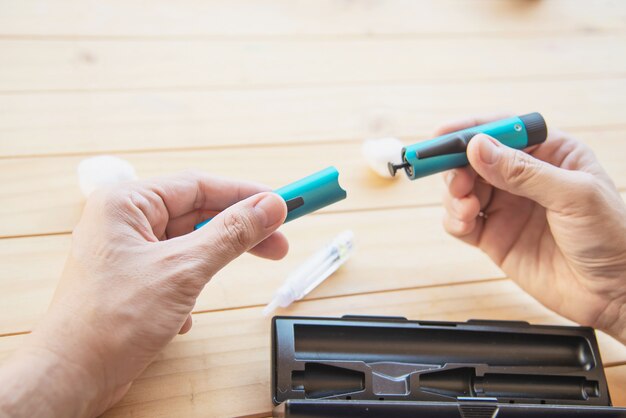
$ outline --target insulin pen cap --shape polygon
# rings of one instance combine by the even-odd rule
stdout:
[[[346,191],[342,189],[338,182],[339,173],[336,168],[331,166],[274,191],[286,201],[288,212],[285,223],[300,217],[346,198]]]
[[[337,202],[346,198],[347,194],[345,190],[340,187],[338,180],[339,173],[336,168],[331,166],[281,188],[274,190],[286,203],[288,212],[285,223]],[[198,229],[212,220],[212,217],[195,225],[194,229]]]
[[[546,123],[544,119],[540,113],[535,112],[528,114],[519,116],[520,120],[521,120],[526,128],[527,136],[527,146],[536,145],[544,142],[547,136],[547,127]]]

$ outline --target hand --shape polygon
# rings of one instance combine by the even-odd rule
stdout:
[[[287,253],[288,245],[284,235],[274,231],[284,222],[287,210],[285,202],[278,196],[257,185],[226,180],[196,173],[187,173],[174,177],[135,183],[97,193],[87,201],[82,218],[74,231],[72,248],[52,304],[43,322],[36,328],[27,345],[0,374],[5,390],[0,387],[0,410],[12,411],[11,416],[92,416],[101,413],[120,399],[133,381],[176,334],[188,331],[192,323],[190,313],[200,292],[215,273],[246,250],[265,258],[280,259]],[[193,225],[211,216],[216,218],[196,232]],[[42,406],[39,414],[23,409],[38,403]],[[27,400],[20,404],[20,392]],[[40,381],[33,388],[33,379]]]
[[[599,164],[590,148],[566,134],[552,131],[546,142],[525,152],[512,149],[485,135],[477,135],[470,142],[466,151],[471,166],[444,173],[448,187],[444,200],[445,209],[444,226],[449,233],[483,250],[506,274],[547,307],[579,323],[604,330],[626,343],[626,206],[611,180]],[[485,123],[498,118],[487,118],[449,124],[439,130],[439,135]]]

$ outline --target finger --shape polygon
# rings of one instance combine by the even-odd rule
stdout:
[[[484,218],[478,217],[471,220],[472,221],[465,222],[451,217],[446,213],[443,220],[444,229],[451,235],[468,244],[476,246],[479,244],[481,234],[484,227]]]
[[[491,201],[493,194],[494,190],[493,186],[480,177],[477,177],[474,186],[472,193],[476,196],[479,202],[479,206],[481,211],[487,209]]]
[[[190,233],[194,230],[195,225],[207,219],[217,216],[220,213],[216,211],[195,211],[174,219],[169,222],[167,228],[167,236],[169,239]],[[289,246],[287,239],[281,232],[275,232],[253,248],[248,251],[252,254],[261,257],[276,260],[282,259],[287,254]]]
[[[475,218],[468,221],[463,221],[451,216],[447,211],[444,216],[444,220],[443,222],[445,230],[451,235],[458,238],[463,238],[473,233],[476,226],[476,220]]]
[[[448,187],[448,192],[454,197],[459,198],[467,195],[473,190],[477,173],[470,167],[456,168],[458,169],[449,170],[444,178]]]
[[[169,241],[182,241],[188,244],[184,250],[192,252],[199,259],[203,260],[204,275],[207,281],[220,269],[243,253],[251,249],[271,235],[285,220],[287,213],[286,203],[281,197],[274,193],[265,192],[252,196],[229,207],[219,214],[203,227],[191,233]]]
[[[168,221],[193,211],[210,210],[220,211],[247,197],[260,192],[270,190],[265,186],[255,183],[232,180],[194,171],[188,171],[171,176],[152,179],[135,183],[130,187],[135,196],[135,204],[144,214],[152,226],[166,227]],[[156,236],[160,235],[155,231]]]
[[[522,151],[505,146],[495,139],[483,134],[478,134],[469,143],[467,152],[468,158],[472,166],[484,179],[498,188],[519,196],[525,197],[538,203],[544,207],[558,211],[565,209],[574,203],[578,204],[576,196],[580,196],[581,188],[587,188],[589,184],[588,178],[590,174],[577,171],[562,169],[533,157]]]
[[[451,217],[464,222],[468,222],[477,217],[481,209],[479,201],[476,195],[471,194],[462,198],[455,198],[447,194],[444,199],[444,206],[448,213]]]
[[[285,235],[278,231],[277,231],[248,251],[250,253],[256,256],[273,260],[279,260],[283,258],[287,255],[289,248],[289,244]]]
[[[193,322],[191,313],[189,314],[185,321],[185,322],[179,331],[178,334],[183,335],[181,334],[186,334],[192,327]]]
[[[222,210],[245,198],[263,191],[269,191],[268,187],[260,184],[229,179],[194,171],[187,171],[176,175],[145,181],[146,187],[159,195],[168,209],[170,218],[174,218],[194,210]]]
[[[167,238],[173,238],[193,232],[195,225],[205,220],[216,216],[222,211],[214,210],[196,210],[198,211],[193,211],[169,220],[166,228]]]
[[[545,142],[525,150],[534,157],[555,166],[568,170],[579,170],[588,172],[593,174],[606,176],[605,170],[603,170],[591,148],[582,142],[558,130],[552,129],[548,131],[548,137]]]
[[[449,122],[443,125],[436,130],[435,135],[438,136],[457,131],[469,128],[491,122],[501,119],[506,118],[513,116],[513,113],[500,113],[498,114],[494,114],[470,117]]]

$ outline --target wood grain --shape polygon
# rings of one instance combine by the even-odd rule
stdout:
[[[289,144],[304,142],[351,140],[388,135],[427,138],[444,121],[473,114],[490,113],[508,111],[521,114],[532,111],[541,111],[551,126],[568,130],[597,128],[624,127],[623,110],[626,106],[626,78],[622,79],[459,82],[308,87],[275,89],[152,91],[80,93],[32,93],[0,95],[0,156],[41,155],[112,152],[238,146],[257,144]]]
[[[441,176],[431,176],[411,183],[401,173],[395,181],[379,178],[370,171],[361,155],[361,142],[298,145],[285,147],[250,147],[246,149],[233,148],[159,153],[151,152],[119,155],[132,163],[142,178],[164,175],[192,168],[247,181],[253,179],[276,188],[330,165],[335,165],[340,173],[340,182],[347,191],[349,198],[324,210],[330,212],[436,204],[440,203],[444,187]],[[6,203],[0,207],[0,237],[70,232],[79,218],[84,199],[79,190],[76,169],[83,157],[59,157],[55,158],[36,158],[0,159],[0,201]],[[626,129],[602,132],[582,131],[574,134],[593,148],[600,161],[620,188],[626,188],[626,148],[622,146]]]
[[[626,74],[626,58],[622,55],[626,34],[581,34],[526,39],[494,38],[391,39],[383,38],[315,40],[305,41],[294,39],[265,41],[261,40],[227,41],[195,40],[162,41],[96,40],[49,41],[33,40],[0,40],[0,54],[5,62],[0,68],[0,93],[31,91],[77,91],[157,89],[259,88],[338,84],[346,85],[368,83],[431,82],[506,79],[546,79],[622,77]]]
[[[126,397],[105,416],[110,417],[143,417],[166,416],[205,417],[237,416],[269,412],[271,408],[269,381],[270,372],[269,335],[269,319],[262,317],[259,307],[194,315],[194,326],[188,335],[177,337],[135,383]],[[307,301],[296,303],[288,313],[292,315],[321,316],[339,316],[344,314],[399,315],[412,319],[461,321],[479,318],[510,320],[525,320],[540,324],[570,324],[546,309],[507,280],[497,282],[454,285]],[[619,363],[626,360],[626,347],[600,333],[600,346],[605,364]],[[24,341],[25,336],[0,338],[0,356],[6,356]],[[619,377],[610,373],[610,382],[619,382]]]
[[[166,0],[115,0],[104,3],[88,3],[78,0],[64,0],[50,4],[32,0],[13,1],[3,0],[0,18],[0,34],[7,36],[63,36],[138,37],[205,36],[219,37],[246,36],[356,36],[417,34],[422,35],[530,35],[540,33],[623,30],[626,11],[620,1],[598,0],[591,4],[585,0],[511,1],[505,3],[499,0],[475,0],[470,2],[459,0],[341,1],[326,0],[280,1],[237,0],[223,1],[186,0],[173,3]]]
[[[173,405],[172,411],[183,411],[185,416],[201,413],[197,405],[204,405],[204,413],[219,415],[223,407],[235,416],[269,411],[269,321],[260,316],[260,308],[251,308],[228,312],[219,312],[194,316],[195,324],[206,337],[199,340],[190,335],[191,345],[175,340],[157,361],[134,386],[128,395],[107,417],[124,416],[130,411],[139,416],[148,416],[160,409]],[[450,320],[460,321],[475,318],[485,318],[509,320],[529,320],[534,323],[551,324],[569,323],[547,310],[507,280],[493,283],[472,284],[373,294],[298,303],[289,313],[290,315],[323,316],[338,316],[346,314],[397,315],[413,319]],[[626,357],[626,347],[609,339],[602,336],[602,358],[607,363],[623,361]],[[248,401],[235,407],[231,402],[237,396]],[[164,387],[168,388],[166,402],[158,399]],[[175,375],[171,375],[170,364],[174,365]]]
[[[2,269],[0,276],[0,335],[30,330],[45,312],[51,300],[69,250],[70,236],[42,236],[24,239],[0,239],[0,265]]]
[[[325,284],[314,291],[309,297],[317,298],[412,287],[418,287],[498,277],[503,277],[501,272],[478,250],[461,243],[446,234],[440,224],[442,209],[438,207],[428,207],[307,216],[282,228],[291,242],[290,254],[282,262],[273,262],[246,255],[229,265],[208,284],[196,303],[195,311],[212,310],[264,304],[269,302],[274,292],[292,270],[344,229],[353,229],[356,239],[357,251],[351,260]],[[0,334],[29,331],[45,311],[51,298],[70,244],[70,236],[33,237],[0,240],[0,265],[8,266],[8,273],[0,275]],[[408,225],[413,233],[406,234]],[[254,292],[241,291],[253,288]],[[454,254],[453,258],[442,254]]]
[[[333,163],[339,168],[351,199],[283,227],[293,245],[287,258],[279,264],[245,255],[216,275],[197,301],[192,332],[175,338],[107,417],[220,417],[269,415],[269,321],[259,312],[288,273],[336,233],[349,227],[355,231],[358,252],[334,277],[282,314],[336,316],[344,314],[400,315],[415,319],[464,320],[471,318],[526,320],[536,323],[571,323],[546,309],[503,276],[484,254],[447,236],[440,225],[442,181],[436,176],[412,183],[404,179],[388,183],[369,174],[361,159],[359,145],[365,137],[398,136],[408,143],[431,136],[436,126],[455,117],[498,111],[543,112],[550,126],[569,130],[590,144],[620,189],[626,191],[626,122],[623,115],[626,107],[626,2],[575,0],[360,0],[226,0],[112,0],[105,2],[22,0],[0,0],[0,297],[0,363],[20,346],[48,305],[71,242],[70,232],[81,213],[82,201],[76,182],[75,167],[84,156],[112,152],[134,163],[141,177],[165,174],[192,167],[239,179],[254,179],[276,187]],[[603,333],[597,333],[614,404],[626,407],[626,347]]]
[[[626,390],[623,389],[626,388],[626,365],[620,365],[622,366],[611,367],[606,369],[606,375],[608,383],[610,388],[613,388],[610,393],[611,393],[611,398],[613,405],[618,406],[626,407]]]

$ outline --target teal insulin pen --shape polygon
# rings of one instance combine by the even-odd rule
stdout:
[[[464,166],[468,164],[466,149],[471,138],[477,134],[482,133],[492,136],[503,144],[516,149],[521,149],[544,142],[547,136],[547,128],[544,118],[537,112],[524,115],[507,118],[447,134],[436,138],[416,143],[402,149],[402,164],[388,164],[389,170],[393,177],[399,169],[404,169],[408,178],[412,180],[454,168]]]
[[[288,212],[285,223],[337,202],[346,198],[346,192],[339,184],[338,179],[339,173],[336,168],[331,166],[279,189],[273,191],[285,200]],[[209,222],[213,218],[210,218],[196,225],[194,229],[197,229]]]

